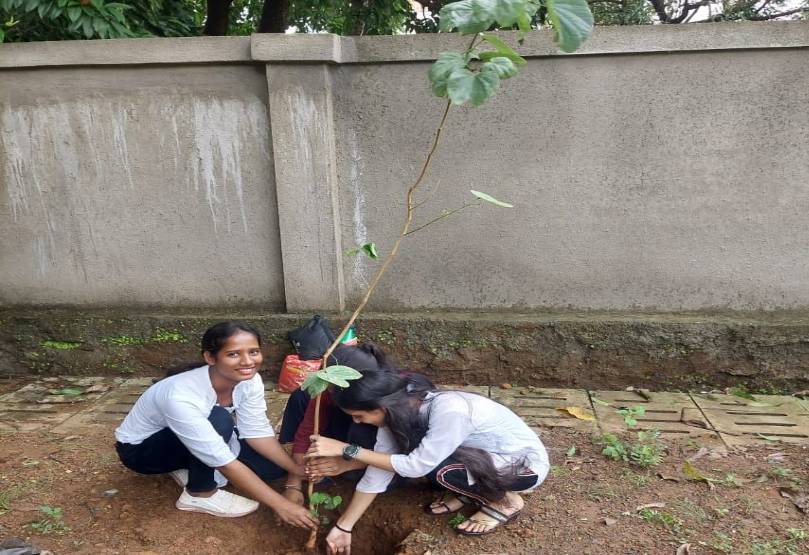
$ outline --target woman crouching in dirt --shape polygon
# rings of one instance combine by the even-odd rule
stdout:
[[[115,433],[117,452],[125,467],[142,474],[170,474],[184,489],[176,503],[177,509],[227,517],[244,516],[257,510],[259,502],[220,489],[229,481],[248,495],[273,509],[284,522],[303,528],[314,528],[317,523],[305,508],[274,491],[267,483],[286,474],[297,484],[306,471],[288,456],[278,442],[267,418],[263,384],[258,372],[262,359],[260,334],[252,327],[240,322],[222,322],[208,329],[202,337],[202,353],[206,364],[174,374],[154,384],[143,393]]]
[[[549,469],[547,453],[537,435],[511,410],[483,396],[459,391],[438,391],[408,377],[385,372],[368,372],[345,388],[334,388],[333,401],[356,421],[380,427],[374,451],[321,436],[313,436],[307,458],[341,456],[369,465],[349,505],[327,537],[329,554],[346,554],[350,552],[352,529],[378,493],[383,492],[395,474],[405,477],[428,476],[432,481],[451,492],[424,508],[429,514],[442,515],[456,512],[469,502],[480,507],[475,514],[455,529],[462,535],[484,535],[515,519],[525,504],[519,493],[534,489],[544,480]]]
[[[304,464],[304,456],[311,444],[311,437],[314,427],[315,403],[304,390],[296,389],[290,396],[284,411],[279,439],[282,444],[292,443],[293,460],[299,464]],[[333,403],[331,387],[321,394],[319,422],[321,435],[368,449],[373,449],[377,436],[377,427],[353,421],[351,417]],[[363,373],[372,371],[387,372],[412,376],[428,389],[434,387],[427,377],[397,368],[380,347],[369,341],[356,346],[339,345],[329,357],[328,365],[344,365]],[[350,479],[357,482],[368,465],[337,456],[309,459],[306,474],[319,477],[333,477],[347,473]],[[301,491],[290,487],[283,494],[291,500],[300,502],[303,498]],[[288,484],[301,486],[294,476],[290,476]]]

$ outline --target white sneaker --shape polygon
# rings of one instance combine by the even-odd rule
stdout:
[[[187,491],[183,490],[183,492],[175,504],[177,509],[186,511],[199,512],[221,517],[240,517],[250,514],[258,509],[259,503],[253,500],[221,490],[217,490],[211,497],[196,497],[189,495]]]
[[[188,482],[188,469],[179,469],[169,473],[169,475],[180,487],[185,488]]]
[[[179,469],[169,473],[169,476],[181,487],[186,487],[188,482],[188,469]],[[215,470],[214,473],[214,479],[218,488],[224,487],[228,484],[228,480],[219,471]]]

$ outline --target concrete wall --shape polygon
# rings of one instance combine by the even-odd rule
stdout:
[[[439,51],[465,43],[454,35],[345,38],[330,36],[255,35],[250,39],[167,39],[0,46],[0,305],[267,306],[291,311],[339,310],[356,304],[376,265],[363,258],[347,259],[341,252],[370,239],[387,252],[403,214],[403,191],[417,174],[444,104],[429,95],[425,72]],[[371,303],[376,311],[440,309],[533,311],[543,309],[630,311],[809,309],[807,211],[809,101],[809,23],[770,23],[600,29],[577,55],[558,55],[547,32],[531,33],[522,49],[530,62],[489,104],[477,109],[453,108],[433,168],[425,183],[431,199],[417,215],[417,223],[470,199],[469,189],[482,190],[515,204],[515,209],[474,208],[412,236]]]

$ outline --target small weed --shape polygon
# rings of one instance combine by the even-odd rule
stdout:
[[[623,417],[624,421],[627,426],[632,427],[637,425],[637,417],[645,415],[645,407],[641,406],[635,406],[633,407],[622,407],[617,409],[617,413]]]
[[[748,497],[744,496],[739,498],[743,511],[745,515],[751,515],[757,510],[761,508],[761,503],[760,503]]]
[[[648,522],[653,523],[660,524],[673,531],[680,529],[683,524],[682,520],[670,513],[648,508],[644,508],[639,511],[639,516]]]
[[[570,472],[568,469],[562,466],[555,465],[551,465],[550,470],[553,477],[565,477],[569,476]]]
[[[568,457],[572,457],[576,455],[577,454],[577,450],[576,446],[571,446],[566,452],[566,456]]]
[[[461,524],[466,521],[466,517],[462,514],[457,514],[453,516],[453,517],[448,520],[449,525],[454,529],[458,527]]]
[[[776,466],[769,470],[764,478],[768,477],[773,479],[777,482],[786,481],[795,486],[800,486],[803,482],[796,477],[791,469],[784,467]]]
[[[809,536],[805,530],[801,528],[790,528],[786,530],[789,537],[791,541],[801,541],[806,540]]]
[[[606,485],[597,484],[592,486],[587,495],[589,499],[595,502],[601,502],[607,499],[613,499],[618,497],[618,493],[611,487]]]
[[[21,496],[24,492],[24,488],[20,486],[13,486],[0,492],[0,516],[11,510],[11,502]]]
[[[142,345],[145,343],[144,339],[131,336],[123,335],[108,337],[102,339],[102,342],[114,344],[120,346],[133,346]]]
[[[637,433],[638,441],[633,443],[621,441],[616,434],[608,433],[594,438],[595,443],[603,446],[602,454],[611,460],[627,462],[643,468],[658,465],[662,460],[663,446],[658,442],[659,431],[654,430],[650,431],[641,431]]]
[[[636,473],[629,469],[625,468],[622,473],[623,478],[633,485],[637,487],[645,487],[648,483],[649,479],[648,475]]]
[[[168,330],[161,328],[157,328],[150,338],[149,342],[165,343],[178,342],[182,342],[186,341],[186,337],[180,332],[173,330]]]
[[[779,479],[790,479],[792,474],[792,470],[784,467],[777,466],[770,469],[767,473],[770,478]]]
[[[724,486],[731,488],[738,488],[742,486],[742,485],[735,473],[727,473],[724,478],[720,483]]]
[[[721,532],[714,532],[715,539],[713,541],[705,542],[699,542],[699,543],[717,551],[728,554],[736,552],[730,537],[728,535]]]
[[[716,508],[712,508],[719,518],[723,518],[727,516],[730,512],[730,508],[722,507],[714,507]]]
[[[703,507],[688,498],[676,501],[673,505],[673,509],[679,513],[687,517],[697,521],[707,521],[710,517]]]
[[[806,552],[800,550],[798,543],[807,539],[807,534],[805,530],[800,528],[789,528],[786,532],[787,539],[781,540],[776,539],[764,542],[755,543],[750,546],[750,555],[796,555]]]
[[[44,516],[39,520],[28,525],[33,531],[43,535],[54,534],[62,534],[71,530],[65,525],[62,520],[64,510],[60,507],[56,507],[45,505],[41,505],[39,510]]]

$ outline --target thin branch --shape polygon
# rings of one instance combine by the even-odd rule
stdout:
[[[414,204],[414,210],[420,207],[432,198],[440,185],[440,180],[437,180],[434,189],[428,189],[428,193],[425,198],[418,202]]]
[[[407,236],[417,232],[436,222],[448,217],[465,209],[471,207],[481,205],[477,201],[472,203],[466,203],[462,206],[458,208],[443,213],[437,217],[420,226],[413,229],[404,234]]]

